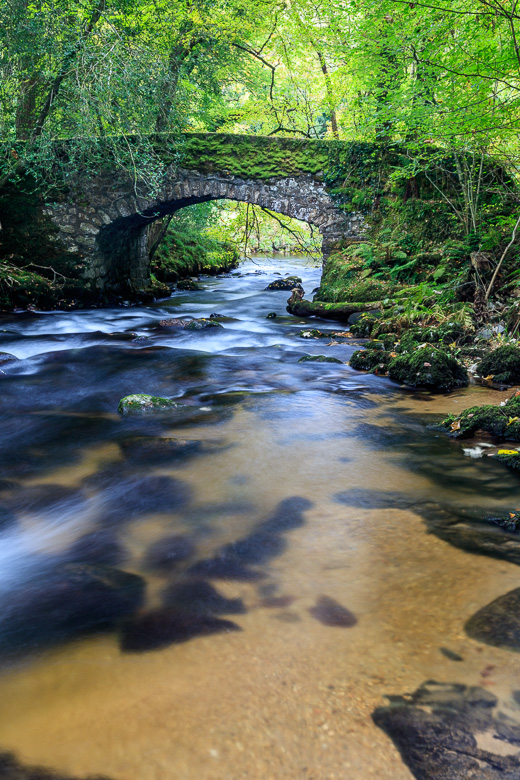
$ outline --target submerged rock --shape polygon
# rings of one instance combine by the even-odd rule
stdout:
[[[200,452],[203,446],[201,441],[170,437],[134,436],[120,442],[120,446],[123,456],[130,460],[140,461],[145,461],[149,463],[158,463],[173,460],[181,459]]]
[[[416,780],[517,780],[520,776],[520,723],[497,711],[498,699],[484,688],[427,681],[414,694],[403,696],[389,696],[389,705],[376,709],[372,716],[374,721],[393,741]]]
[[[0,780],[80,780],[80,778],[62,774],[51,769],[44,768],[40,766],[30,766],[20,763],[12,752],[0,752]],[[97,775],[93,776],[89,775],[88,777],[83,777],[82,780],[111,780],[106,776]]]
[[[171,399],[144,394],[133,394],[122,398],[119,402],[118,409],[119,413],[124,414],[144,412],[160,409],[185,408],[185,405]]]
[[[132,520],[145,514],[176,512],[185,507],[191,498],[191,489],[188,484],[178,479],[163,475],[150,475],[145,477],[133,477],[121,478],[116,484],[112,485],[105,498],[105,502],[103,507],[105,522],[116,522]]]
[[[163,600],[167,606],[174,607],[180,612],[201,615],[237,614],[244,614],[247,610],[241,598],[227,598],[223,596],[210,584],[201,580],[190,580],[182,582],[175,583],[167,587],[163,593]]]
[[[357,619],[353,613],[333,599],[327,596],[322,595],[317,600],[316,605],[308,610],[311,616],[323,624],[330,627],[352,627],[357,624]]]
[[[165,537],[152,544],[148,549],[145,556],[145,564],[150,568],[162,572],[168,571],[177,566],[180,562],[184,561],[193,555],[195,551],[195,545],[193,539],[186,535],[175,534],[170,536]]]
[[[241,630],[239,626],[233,622],[208,615],[180,613],[174,608],[168,608],[151,611],[132,620],[123,629],[120,642],[121,651],[126,652],[144,652],[161,649],[176,643],[182,643],[199,636],[206,636],[218,633],[237,631]]]
[[[145,589],[144,580],[138,575],[109,567],[77,564],[67,564],[43,573],[4,595],[0,615],[0,652],[20,652],[50,645],[95,631],[112,629],[122,619],[134,613],[142,605]]]
[[[465,627],[466,633],[475,640],[497,647],[520,652],[520,587],[499,597],[489,604],[481,609],[466,622]]]

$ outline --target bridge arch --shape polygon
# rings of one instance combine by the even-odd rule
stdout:
[[[70,253],[77,253],[85,262],[85,279],[102,293],[131,293],[145,287],[149,278],[149,265],[147,228],[156,220],[187,206],[213,200],[225,199],[257,205],[286,216],[304,221],[316,227],[322,236],[324,259],[342,237],[356,238],[362,234],[364,218],[360,214],[344,212],[334,203],[321,176],[315,172],[299,171],[280,171],[278,175],[264,175],[248,178],[245,174],[237,175],[229,170],[208,169],[202,162],[198,171],[195,163],[189,168],[168,167],[161,190],[154,198],[138,196],[133,182],[109,171],[76,181],[62,201],[45,204],[44,211],[57,229],[57,237]]]

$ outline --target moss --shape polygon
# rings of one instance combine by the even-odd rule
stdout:
[[[369,337],[378,323],[378,318],[371,314],[363,313],[350,327],[350,332],[353,336],[361,338],[365,337]]]
[[[516,450],[499,450],[493,457],[501,463],[511,469],[516,470],[520,470],[520,453]]]
[[[391,379],[412,387],[427,387],[444,391],[463,386],[468,385],[468,376],[465,369],[452,355],[438,348],[429,345],[415,349],[413,352],[399,355],[392,360],[389,365],[389,375]]]
[[[195,281],[191,279],[180,279],[177,283],[177,289],[181,291],[199,291],[203,289],[201,285]]]
[[[190,321],[184,326],[186,330],[200,330],[210,328],[221,328],[223,327],[219,322],[214,319],[208,318],[198,318]]]
[[[470,407],[458,415],[448,415],[437,427],[446,431],[456,438],[465,438],[473,435],[478,431],[486,431],[498,439],[520,441],[520,396],[510,398],[503,406],[487,405]]]
[[[139,412],[145,412],[150,410],[176,408],[186,406],[170,399],[143,394],[132,394],[121,399],[118,406],[119,413],[124,414]]]
[[[496,525],[511,533],[516,533],[520,532],[520,514],[517,512],[512,512],[504,515],[492,516],[488,516],[487,521]]]
[[[217,134],[202,134],[190,133],[178,138],[173,146],[167,141],[160,151],[163,160],[170,155],[181,167],[210,173],[217,171],[245,178],[268,179],[282,176],[311,174],[321,178],[328,166],[330,142],[289,138]]]
[[[266,288],[263,289],[266,291],[290,291],[295,288],[302,289],[300,282],[295,282],[293,278],[288,278],[286,279],[282,279],[276,280],[268,284]]]
[[[479,372],[481,376],[493,376],[495,381],[510,384],[514,384],[520,382],[520,348],[512,345],[506,345],[496,349],[483,359],[479,366]]]
[[[337,363],[342,363],[342,361],[336,358],[328,356],[320,355],[306,355],[298,360],[297,363],[308,362],[316,362]]]
[[[381,349],[367,349],[365,350],[358,350],[354,352],[349,361],[349,365],[356,370],[375,371],[378,373],[386,373],[389,364],[392,359],[391,353]]]

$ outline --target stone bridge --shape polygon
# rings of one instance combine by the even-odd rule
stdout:
[[[336,142],[213,134],[187,134],[176,138],[160,137],[156,149],[165,167],[161,190],[153,196],[146,195],[146,188],[127,174],[108,167],[94,175],[78,174],[65,193],[52,199],[47,196],[41,205],[42,217],[51,222],[57,247],[84,263],[90,286],[103,294],[135,292],[146,285],[149,277],[148,228],[156,220],[187,206],[212,200],[225,199],[254,204],[292,218],[302,220],[316,227],[322,235],[324,258],[341,237],[359,237],[363,227],[362,215],[342,211],[333,201],[324,180],[331,145]]]

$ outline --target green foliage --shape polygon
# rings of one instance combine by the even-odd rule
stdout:
[[[221,273],[236,267],[239,259],[238,251],[234,243],[212,238],[209,234],[212,218],[212,210],[207,208],[207,203],[199,206],[183,209],[173,219],[152,261],[152,271],[161,282],[173,282],[190,275]]]

